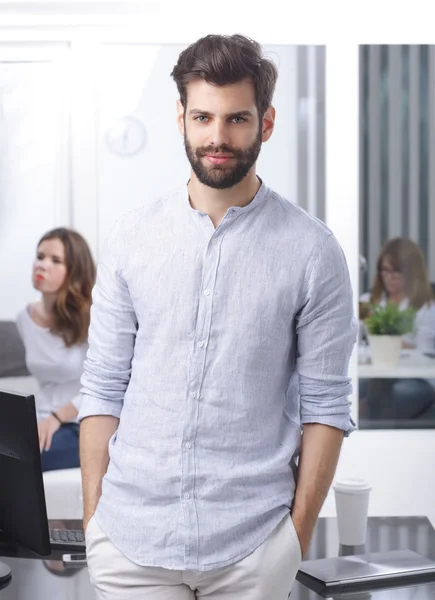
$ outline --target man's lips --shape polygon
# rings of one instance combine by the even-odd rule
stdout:
[[[232,158],[231,156],[215,155],[205,155],[205,159],[206,158],[213,164],[223,164],[228,162],[233,159]]]
[[[41,274],[37,274],[35,277],[36,280],[44,280],[44,278]]]

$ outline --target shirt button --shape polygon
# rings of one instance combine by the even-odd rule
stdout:
[[[198,342],[197,345],[198,347],[202,348],[204,345],[204,340],[203,342],[202,340]]]
[[[195,393],[194,391],[190,393],[191,398],[196,398],[197,396],[196,391]]]
[[[192,447],[191,443],[187,442],[185,444],[185,448],[188,449],[190,449]]]
[[[190,498],[190,494],[189,493],[185,493],[184,496],[185,499],[189,499]]]
[[[204,290],[204,294],[205,296],[209,296],[210,295],[210,291],[208,288]]]

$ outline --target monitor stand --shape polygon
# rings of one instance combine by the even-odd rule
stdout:
[[[9,583],[11,578],[11,568],[7,565],[3,563],[0,562],[0,589],[6,588]]]

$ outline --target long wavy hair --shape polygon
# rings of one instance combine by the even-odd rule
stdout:
[[[400,272],[404,277],[405,294],[408,299],[410,307],[418,310],[425,304],[430,303],[434,298],[431,286],[429,282],[425,259],[421,249],[418,245],[409,239],[405,238],[395,238],[388,241],[381,250],[377,263],[377,272],[375,277],[371,295],[371,301],[377,304],[381,299],[382,294],[386,292],[382,279],[381,272],[382,264],[384,259],[388,260],[394,270]]]
[[[95,282],[96,270],[89,246],[83,237],[76,231],[61,227],[49,231],[38,241],[38,248],[43,241],[57,239],[63,244],[65,253],[66,275],[65,280],[57,294],[53,310],[53,318],[50,331],[62,337],[64,343],[68,347],[87,341],[90,318],[90,309],[92,301],[92,290]]]

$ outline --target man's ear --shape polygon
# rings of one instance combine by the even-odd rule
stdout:
[[[180,100],[177,100],[177,123],[179,131],[182,136],[184,136],[185,131],[184,124],[184,108]]]
[[[269,106],[265,113],[263,117],[262,128],[262,142],[265,142],[269,140],[273,132],[274,128],[275,119],[276,113],[274,106]]]

